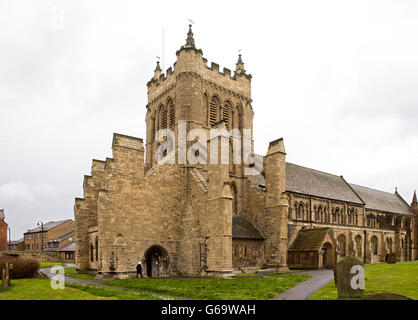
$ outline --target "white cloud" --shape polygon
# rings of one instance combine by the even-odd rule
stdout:
[[[26,202],[32,204],[38,201],[47,201],[52,197],[56,196],[57,192],[55,186],[44,182],[38,182],[34,184],[29,184],[22,182],[11,182],[0,184],[0,202],[4,205],[9,205],[15,202]]]

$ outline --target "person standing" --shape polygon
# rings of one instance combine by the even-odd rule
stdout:
[[[143,262],[139,261],[136,267],[137,272],[136,277],[137,279],[139,274],[141,277],[142,278],[143,278],[142,271],[142,263]]]

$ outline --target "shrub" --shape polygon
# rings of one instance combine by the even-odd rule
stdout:
[[[6,263],[13,264],[13,270],[11,271],[10,278],[13,279],[31,278],[37,276],[39,271],[40,265],[38,261],[33,259],[22,259],[14,257],[6,256],[2,256],[4,257],[0,257],[0,279],[1,277],[1,272],[5,267]]]

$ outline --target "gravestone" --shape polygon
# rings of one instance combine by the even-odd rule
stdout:
[[[396,263],[396,257],[397,259],[396,253],[392,253],[394,252],[390,253],[389,252],[387,259],[387,263],[389,263],[387,264]]]
[[[2,269],[2,287],[1,285],[2,290],[7,290],[9,288],[10,284],[9,266],[8,262],[7,264],[6,262],[5,266],[6,267]]]
[[[338,292],[338,299],[355,298],[360,298],[364,296],[364,267],[363,263],[359,259],[352,257],[346,257],[337,264],[334,268],[334,279]]]

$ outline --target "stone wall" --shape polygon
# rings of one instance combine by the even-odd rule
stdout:
[[[260,240],[242,239],[233,239],[233,247],[232,251],[233,257],[233,266],[234,270],[250,267],[261,268],[264,263],[264,241]]]

